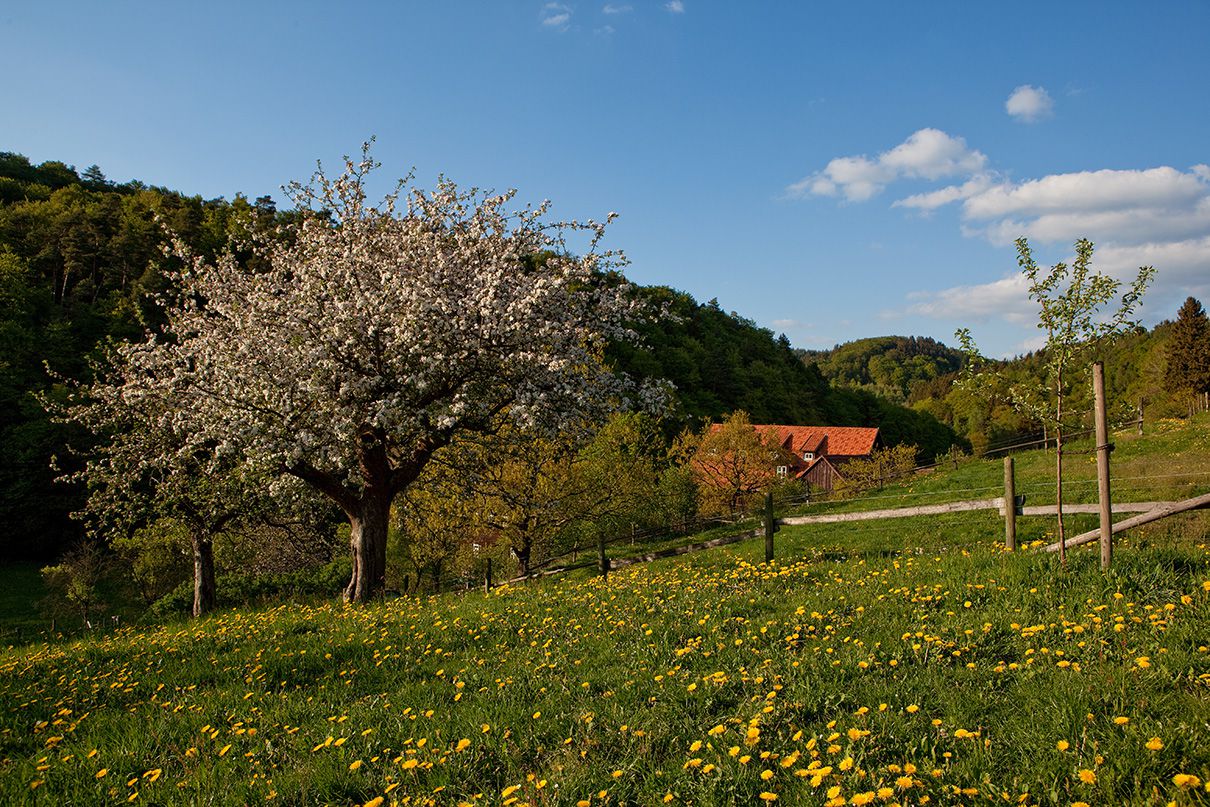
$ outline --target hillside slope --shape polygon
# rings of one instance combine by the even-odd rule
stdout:
[[[1007,799],[1015,803],[1190,803],[1210,767],[1210,733],[1204,688],[1210,683],[1210,567],[1205,513],[1123,539],[1113,574],[1102,576],[1093,553],[1073,553],[1070,570],[1060,573],[1052,556],[1001,551],[1001,520],[988,512],[866,525],[822,525],[781,530],[776,564],[761,565],[759,541],[625,569],[603,579],[586,575],[481,593],[391,601],[363,608],[295,605],[224,613],[200,621],[0,651],[0,800],[256,803],[591,805],[595,804],[922,803],[945,804]],[[1203,426],[1159,437],[1200,455],[1210,452]],[[1045,519],[1022,523],[1024,542],[1045,540]]]

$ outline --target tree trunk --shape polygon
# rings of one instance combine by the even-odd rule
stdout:
[[[359,502],[356,514],[350,515],[350,545],[353,567],[352,576],[343,596],[346,602],[364,603],[381,594],[385,589],[385,576],[387,541],[390,512],[390,497],[374,486],[369,486]]]
[[[520,548],[514,546],[513,551],[519,565],[520,576],[527,576],[530,572],[530,567],[532,544],[530,540],[526,539],[522,541]]]
[[[1063,453],[1062,432],[1062,401],[1061,374],[1060,370],[1059,380],[1059,394],[1057,398],[1055,436],[1056,442],[1056,497],[1057,533],[1061,566],[1065,567],[1067,563],[1065,533],[1062,504],[1062,457]]]
[[[194,617],[199,617],[213,610],[216,602],[216,586],[212,538],[207,534],[195,531],[191,536],[194,561],[194,597],[192,613]]]

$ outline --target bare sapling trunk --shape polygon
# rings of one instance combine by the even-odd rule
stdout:
[[[1063,518],[1062,484],[1063,456],[1062,427],[1062,373],[1060,368],[1057,383],[1057,396],[1055,434],[1056,444],[1056,497],[1057,533],[1061,566],[1066,567],[1067,560],[1066,553],[1065,528]]]
[[[191,538],[194,561],[194,595],[192,613],[193,617],[199,617],[213,610],[216,603],[216,584],[213,553],[213,541],[210,535],[199,531],[194,531]]]

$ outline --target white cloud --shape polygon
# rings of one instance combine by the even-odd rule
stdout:
[[[622,4],[606,3],[602,8],[602,13],[609,15],[616,15],[628,13],[633,11],[633,6],[628,4]]]
[[[1051,175],[1017,184],[1001,184],[966,200],[963,211],[967,218],[988,219],[1011,214],[1039,215],[1050,212],[1072,211],[1115,210],[1145,207],[1183,205],[1204,196],[1207,191],[1206,182],[1193,173],[1185,173],[1170,167],[1165,166],[1144,170],[1103,170]]]
[[[1009,115],[1022,122],[1032,123],[1049,116],[1053,110],[1053,100],[1045,88],[1028,85],[1023,85],[1015,88],[1005,103],[1005,109]]]
[[[1075,240],[1085,237],[1097,245],[1094,268],[1126,284],[1133,280],[1139,266],[1154,265],[1157,274],[1143,302],[1142,317],[1152,322],[1173,313],[1187,295],[1210,296],[1210,166],[1201,163],[1184,170],[1168,166],[1139,169],[1106,169],[1055,174],[1014,182],[988,167],[985,155],[969,148],[963,140],[935,129],[922,129],[900,145],[873,157],[863,155],[834,158],[824,169],[786,188],[788,196],[836,196],[852,202],[870,199],[895,180],[910,178],[927,180],[954,177],[954,183],[908,196],[891,204],[926,214],[951,204],[959,206],[961,233],[1005,247],[1023,235],[1031,241],[1040,264],[1072,259],[1055,248],[1067,251]],[[1027,282],[1019,272],[1007,272],[995,281],[910,293],[904,309],[888,312],[888,316],[918,315],[956,323],[997,319],[1018,329],[1036,321],[1036,307],[1028,298]],[[1033,343],[1019,340],[1018,349],[1028,349]]]
[[[1133,280],[1140,266],[1153,266],[1157,270],[1151,286],[1143,298],[1139,314],[1149,321],[1172,316],[1186,296],[1210,297],[1210,235],[1169,242],[1159,241],[1135,244],[1103,244],[1094,250],[1093,265],[1096,270],[1127,284]],[[1028,283],[1022,274],[1016,273],[988,283],[953,287],[937,291],[920,291],[909,294],[906,313],[953,321],[985,320],[998,317],[1015,324],[1028,325],[1036,320],[1036,305],[1028,299]],[[1036,349],[1037,345],[1027,341],[1016,345],[1017,350]],[[1064,256],[1063,260],[1070,262],[1072,256]]]
[[[773,327],[782,332],[798,332],[812,330],[816,327],[814,324],[803,320],[791,318],[773,319],[772,322]]]
[[[968,148],[963,138],[951,136],[937,129],[927,128],[915,132],[902,143],[874,158],[863,155],[835,158],[821,171],[787,187],[786,192],[790,197],[800,197],[809,194],[830,196],[842,193],[846,200],[855,202],[867,200],[880,193],[890,183],[900,178],[936,179],[952,176],[967,176],[982,171],[987,159],[981,152]]]
[[[1093,240],[1127,243],[1178,240],[1210,232],[1210,199],[1204,199],[1187,208],[1161,206],[1149,208],[1145,206],[1111,211],[1089,211],[1076,209],[1042,215],[1032,219],[1002,219],[984,228],[969,228],[970,234],[982,234],[995,245],[1009,244],[1022,236],[1038,242],[1051,243],[1071,242],[1086,236]]]
[[[665,5],[666,10],[674,14],[683,14],[685,11],[683,0],[670,0]]]
[[[1102,170],[1050,175],[1017,183],[995,180],[988,174],[977,174],[965,183],[915,195],[896,201],[893,205],[927,212],[954,202],[962,202],[963,234],[984,237],[998,245],[1007,244],[1022,236],[1045,243],[1071,242],[1084,236],[1095,242],[1120,243],[1167,242],[1210,234],[1210,169],[1198,164],[1186,172],[1167,166],[1137,170]]]
[[[909,304],[907,312],[939,319],[985,318],[998,315],[1014,322],[1024,322],[1035,314],[1035,306],[1028,298],[1028,283],[1022,274],[1013,274],[989,283],[953,287],[939,291],[923,291],[913,292],[908,295]]]
[[[567,29],[573,12],[570,7],[560,3],[550,2],[544,5],[540,13],[540,24],[545,27],[562,31]]]
[[[955,185],[929,192],[914,195],[895,201],[892,206],[912,208],[927,212],[955,201],[963,200],[987,190],[994,183],[991,174],[983,173],[976,175],[961,185]]]

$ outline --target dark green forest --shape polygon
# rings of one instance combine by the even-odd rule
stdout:
[[[0,520],[6,527],[0,540],[0,557],[49,559],[80,537],[81,526],[69,517],[82,504],[82,491],[54,481],[73,462],[69,447],[80,448],[86,437],[50,419],[42,399],[62,397],[70,381],[85,381],[109,341],[134,339],[156,325],[155,296],[171,293],[165,278],[165,232],[173,232],[198,254],[210,258],[248,228],[269,230],[293,214],[277,210],[271,197],[208,200],[140,182],[112,183],[96,165],[81,172],[59,161],[34,165],[20,154],[0,153]],[[786,339],[734,313],[724,312],[715,300],[701,305],[688,295],[667,287],[638,289],[651,304],[664,307],[666,315],[638,326],[645,343],[640,347],[616,345],[610,360],[635,379],[665,378],[677,387],[670,431],[693,426],[745,408],[756,422],[881,426],[887,443],[914,442],[925,460],[948,449],[959,437],[929,411],[905,407],[906,396],[874,385],[830,384],[821,369],[801,361]]]

